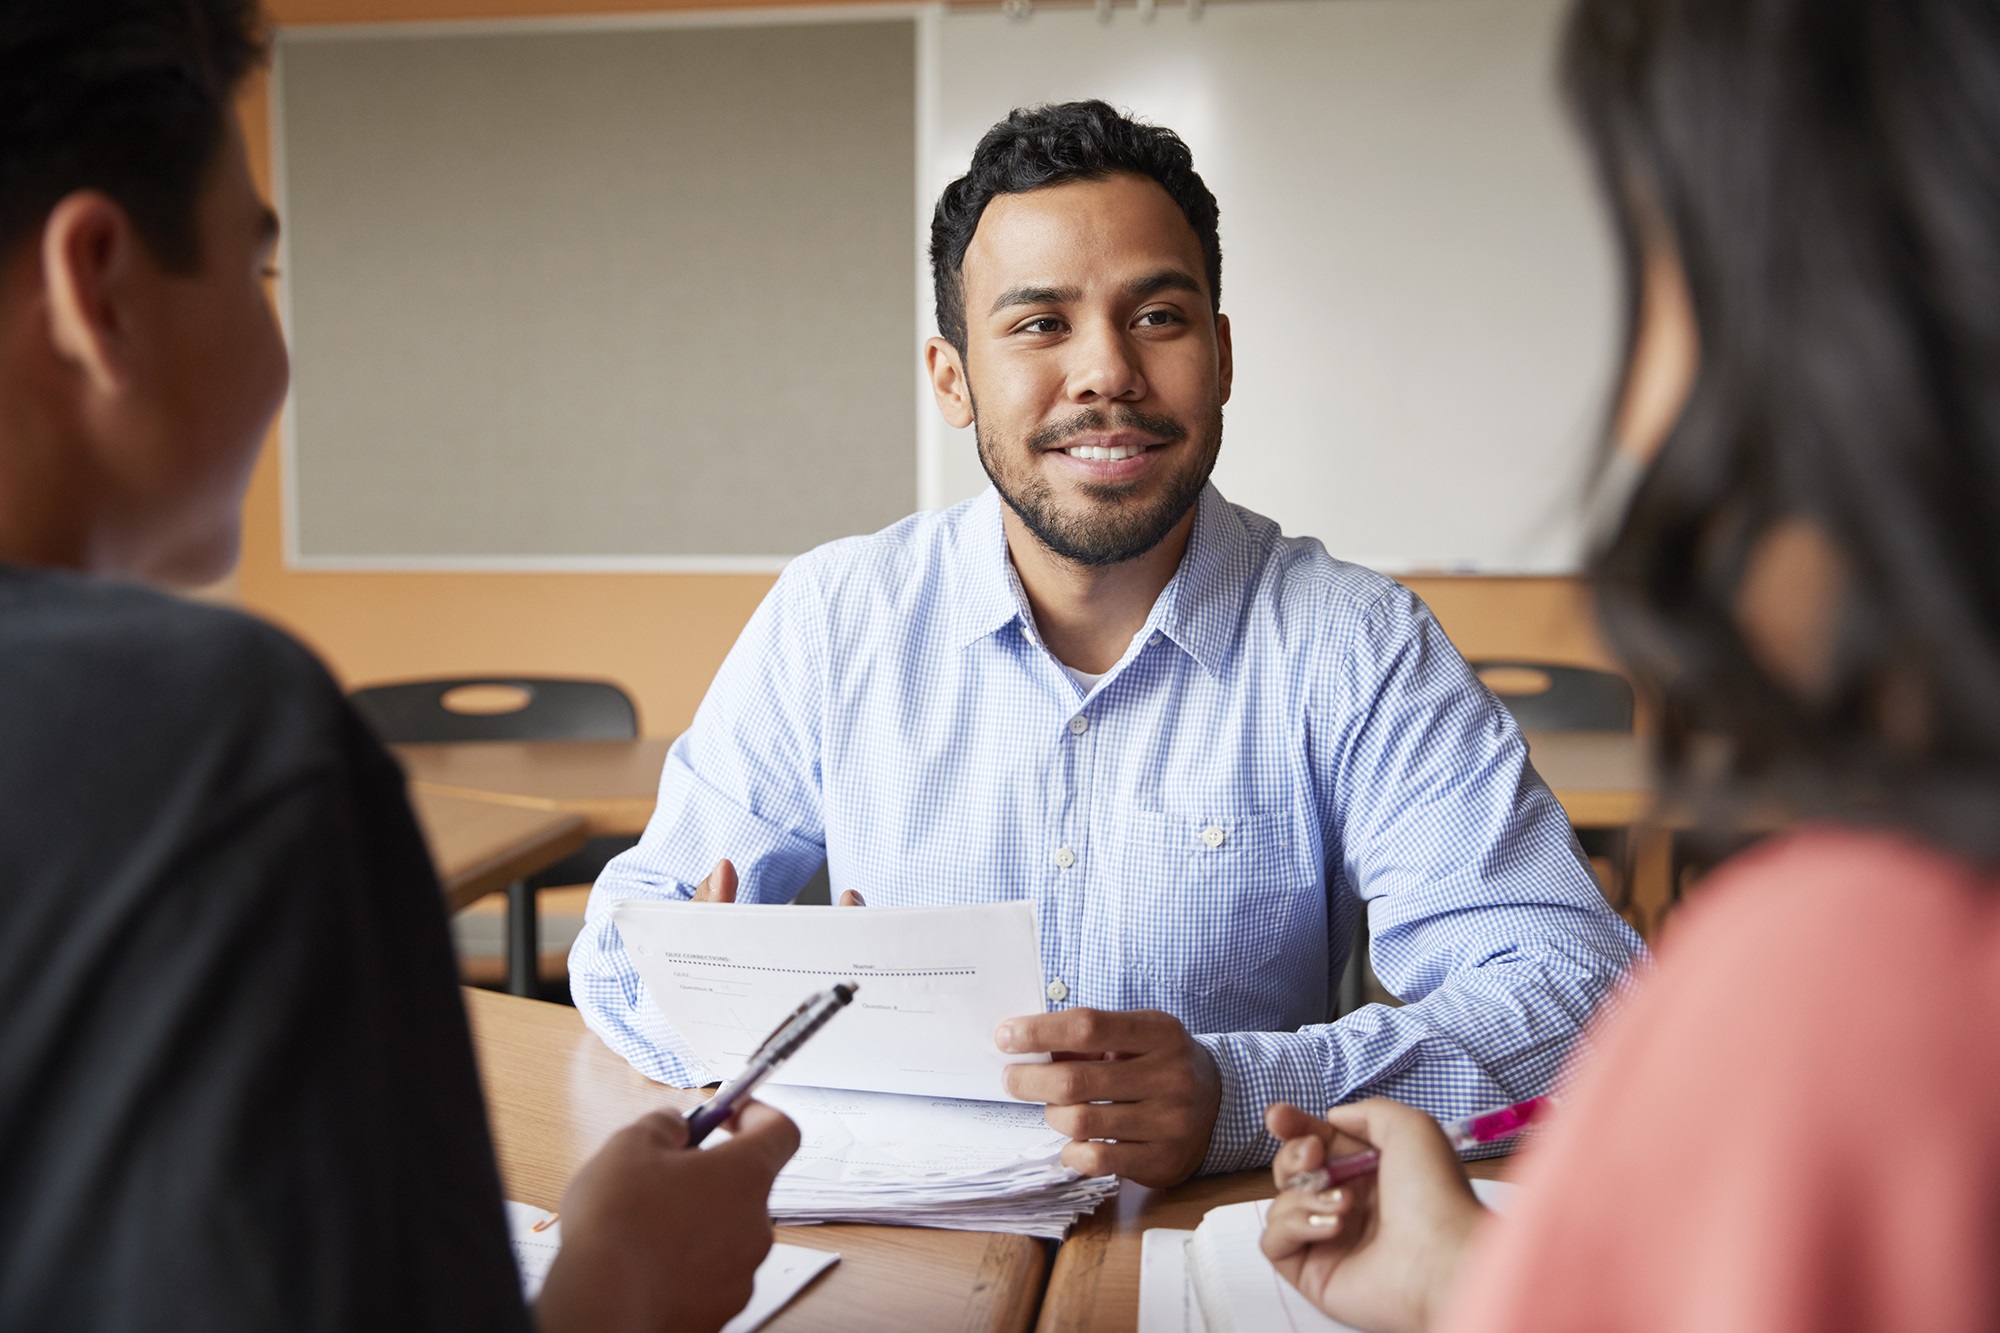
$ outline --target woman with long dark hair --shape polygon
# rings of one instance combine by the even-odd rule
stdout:
[[[1603,1022],[1558,1116],[1522,1166],[1520,1206],[1504,1221],[1487,1220],[1433,1122],[1392,1102],[1357,1103],[1319,1119],[1274,1106],[1278,1181],[1366,1140],[1384,1153],[1377,1176],[1320,1194],[1289,1190],[1273,1205],[1264,1249],[1286,1275],[1327,1312],[1372,1330],[1989,1330],[2000,1328],[2000,7],[1987,0],[1580,0],[1568,31],[1565,80],[1622,235],[1633,329],[1612,436],[1645,470],[1593,570],[1604,630],[1663,711],[1661,754],[1676,797],[1718,826],[1781,809],[1802,822],[1716,872],[1674,921],[1657,966]]]

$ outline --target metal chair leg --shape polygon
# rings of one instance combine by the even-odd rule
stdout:
[[[534,997],[539,996],[539,939],[536,892],[526,880],[517,880],[507,887],[507,936],[508,992],[517,996]]]

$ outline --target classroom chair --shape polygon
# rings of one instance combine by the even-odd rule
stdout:
[[[485,676],[430,679],[367,686],[350,692],[351,701],[386,743],[405,744],[498,741],[633,739],[639,734],[636,708],[621,686],[606,680]]]
[[[1475,673],[1504,704],[1524,731],[1631,731],[1634,725],[1635,695],[1629,681],[1617,673],[1581,667],[1521,661],[1482,660],[1470,663]]]
[[[638,737],[638,713],[629,695],[617,684],[605,680],[477,675],[388,683],[353,690],[349,697],[385,744],[515,741],[626,740]],[[600,837],[537,875],[508,887],[506,932],[507,990],[519,995],[542,996],[539,938],[540,889],[587,891],[607,862],[637,840],[627,837]],[[561,893],[562,906],[575,910],[580,900],[577,891]]]

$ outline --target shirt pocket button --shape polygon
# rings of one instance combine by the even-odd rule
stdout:
[[[1226,839],[1226,833],[1219,825],[1211,824],[1204,828],[1199,835],[1200,841],[1211,849],[1219,848]]]

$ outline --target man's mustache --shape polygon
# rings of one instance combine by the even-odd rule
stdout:
[[[1185,439],[1189,433],[1185,425],[1171,417],[1150,415],[1128,407],[1119,409],[1114,420],[1102,411],[1088,408],[1065,421],[1044,427],[1030,437],[1028,442],[1035,450],[1047,450],[1062,447],[1062,442],[1082,434],[1113,429],[1126,429],[1144,432],[1166,442],[1175,442]]]

